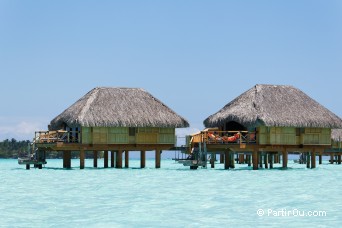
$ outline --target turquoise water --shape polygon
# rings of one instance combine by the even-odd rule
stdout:
[[[215,169],[207,169],[191,170],[171,160],[162,160],[162,169],[154,169],[154,160],[147,160],[145,169],[138,169],[140,160],[131,160],[129,169],[93,168],[79,169],[79,160],[72,160],[73,170],[62,170],[62,160],[49,160],[45,168],[41,170],[37,169],[25,170],[25,166],[18,166],[16,160],[0,160],[0,210],[1,214],[0,227],[216,227],[220,226],[237,227],[341,227],[342,223],[342,201],[341,197],[342,189],[342,165],[329,165],[325,163],[312,170],[306,169],[304,165],[295,164],[289,160],[289,169],[285,170],[280,169],[251,171],[246,165],[236,165],[236,170],[224,170],[222,164],[217,164]],[[293,210],[295,214],[326,212],[325,216],[305,217],[286,214]],[[263,209],[265,213],[262,217],[257,215],[257,209]],[[270,210],[279,210],[278,215],[290,215],[288,216],[275,216]],[[86,160],[86,166],[92,167],[92,160]],[[99,166],[103,164],[99,159]]]

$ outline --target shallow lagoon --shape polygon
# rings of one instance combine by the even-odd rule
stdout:
[[[325,163],[312,170],[289,160],[289,167],[286,171],[278,167],[272,170],[264,170],[253,171],[245,165],[237,165],[235,170],[224,170],[222,164],[217,164],[215,169],[207,169],[191,170],[171,160],[162,160],[162,169],[154,169],[154,160],[146,160],[146,169],[139,169],[140,160],[130,160],[130,169],[94,168],[79,169],[79,159],[72,160],[73,170],[62,170],[62,160],[49,160],[45,168],[41,170],[37,169],[25,170],[25,166],[19,166],[16,160],[0,160],[0,208],[1,214],[0,227],[154,227],[215,227],[219,226],[240,227],[254,227],[258,226],[277,227],[282,226],[295,227],[341,227],[342,223],[342,165],[332,165]],[[321,211],[327,213],[322,216],[302,217],[303,213],[311,213]],[[257,209],[261,209],[266,213],[262,216],[257,215]],[[86,167],[92,167],[92,160],[86,160]],[[103,160],[99,160],[99,166],[103,165]],[[292,212],[298,216],[290,216]]]

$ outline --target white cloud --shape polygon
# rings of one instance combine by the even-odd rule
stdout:
[[[35,131],[43,130],[47,128],[47,126],[46,122],[33,120],[18,121],[12,120],[6,120],[2,118],[0,120],[0,140],[9,139],[14,138],[18,140],[31,140],[34,136]]]

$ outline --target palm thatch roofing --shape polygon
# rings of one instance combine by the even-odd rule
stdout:
[[[309,127],[332,128],[342,128],[342,120],[336,115],[324,107],[300,90],[292,86],[278,85],[256,85],[233,100],[216,113],[204,120],[204,125],[207,127],[214,127],[221,126],[225,123],[231,121],[237,122],[247,127],[267,126],[282,127]]]
[[[99,87],[93,89],[50,122],[50,129],[59,129],[65,124],[70,127],[82,126],[89,127],[170,127],[175,128],[188,127],[189,123],[160,101],[149,93],[142,89],[138,88],[121,88]]]
[[[342,129],[332,129],[331,133],[331,137],[333,141],[338,142],[342,141]]]

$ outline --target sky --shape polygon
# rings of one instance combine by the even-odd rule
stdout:
[[[288,0],[284,1],[256,0],[212,0],[136,1],[132,0],[118,1],[61,0],[57,1],[0,0],[0,141],[7,138],[32,139],[35,131],[46,130],[49,122],[90,90],[99,86],[144,88],[190,122],[190,128],[177,131],[178,135],[183,135],[203,128],[203,120],[220,109],[231,100],[257,84],[268,84],[291,85],[297,87],[336,114],[342,116],[341,94],[342,80],[342,1],[324,0]]]

